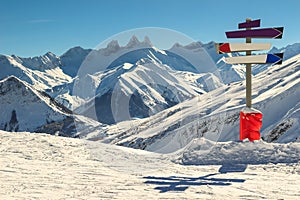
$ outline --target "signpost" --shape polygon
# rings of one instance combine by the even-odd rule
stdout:
[[[251,30],[245,30],[226,32],[227,39],[228,38],[267,38],[280,39],[282,38],[283,28],[284,27],[280,27],[276,28],[270,28]]]
[[[282,38],[283,31],[283,27],[273,28],[269,28],[251,29],[253,28],[260,27],[260,19],[256,20],[252,20],[247,17],[246,22],[237,24],[239,29],[245,28],[247,30],[230,31],[226,33],[227,38],[246,38],[246,43],[217,43],[216,46],[217,53],[222,54],[222,53],[239,52],[244,52],[247,54],[244,56],[230,57],[225,58],[225,62],[229,64],[246,64],[246,107],[240,113],[240,140],[247,138],[251,141],[260,139],[260,135],[259,131],[262,125],[262,113],[259,111],[252,108],[251,96],[252,80],[251,81],[252,75],[252,64],[264,64],[268,63],[277,64],[281,64],[283,57],[283,53],[274,54],[252,55],[252,51],[266,50],[270,49],[271,45],[269,44],[251,43],[253,38],[269,38],[278,39]]]
[[[250,21],[252,20],[248,20],[248,22],[246,18],[246,22],[240,23],[238,24],[238,28],[240,29],[245,28],[249,28],[260,27],[260,23],[261,21],[260,19],[254,20]]]
[[[267,64],[265,63],[274,64],[282,64],[283,54],[284,53],[280,53],[276,54],[272,54],[254,55],[247,56],[229,57],[225,58],[225,62],[228,64]]]
[[[216,43],[217,50],[219,54],[234,52],[248,51],[252,51],[267,50],[271,48],[271,44],[269,43]]]

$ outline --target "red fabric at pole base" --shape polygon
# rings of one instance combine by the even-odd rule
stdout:
[[[256,112],[248,112],[244,113],[242,110],[240,113],[240,140],[243,140],[247,138],[250,140],[248,141],[260,140],[260,129],[262,126],[262,117],[263,117],[262,113]]]

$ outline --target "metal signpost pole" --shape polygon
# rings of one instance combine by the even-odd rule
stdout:
[[[252,92],[251,93],[252,87],[252,75],[251,77],[252,73],[251,64],[246,64],[246,106],[249,108],[251,108],[252,104],[251,100],[251,96]],[[246,43],[251,43],[251,38],[249,37],[246,38]],[[246,51],[246,56],[250,56],[251,55],[251,51]],[[252,20],[248,18],[246,19],[246,23],[248,23]],[[250,28],[246,28],[246,30],[251,30],[251,26]]]

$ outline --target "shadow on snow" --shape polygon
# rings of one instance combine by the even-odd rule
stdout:
[[[162,193],[174,191],[178,191],[181,192],[186,190],[190,186],[199,186],[203,185],[216,186],[229,186],[233,183],[242,183],[246,181],[245,179],[227,178],[214,178],[213,176],[221,174],[239,172],[243,172],[247,169],[247,165],[241,164],[230,165],[226,164],[227,165],[222,165],[219,170],[218,173],[214,173],[203,176],[197,177],[193,177],[177,176],[163,177],[149,176],[143,177],[148,180],[143,183],[148,184],[158,185],[155,189],[160,191]]]

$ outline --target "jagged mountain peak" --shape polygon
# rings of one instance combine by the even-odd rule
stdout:
[[[195,42],[193,42],[189,44],[184,46],[184,48],[191,50],[201,48],[203,47],[203,43],[202,43],[199,41]]]
[[[4,55],[0,54],[0,63],[4,64],[5,63],[11,63],[11,64],[17,60],[19,58],[15,55],[10,56],[8,55]]]
[[[199,41],[194,41],[196,42],[192,42],[186,45],[183,45],[177,42],[170,48],[170,50],[178,48],[183,48],[189,50],[194,50],[199,48],[203,48],[204,44]]]
[[[126,49],[130,49],[138,47],[151,47],[153,46],[151,41],[149,37],[147,36],[145,36],[143,41],[140,41],[136,35],[134,35],[129,39],[128,43],[124,46],[120,46],[119,41],[115,39],[111,40],[107,45],[105,48],[99,49],[101,52],[101,50],[105,52],[105,53],[110,52],[108,53],[113,53],[117,52],[117,51],[125,48]]]
[[[104,50],[105,54],[109,55],[109,54],[118,52],[121,48],[118,41],[117,40],[113,40],[109,42]]]
[[[201,48],[205,48],[205,49],[209,48],[214,47],[215,42],[213,41],[211,41],[207,43],[203,43],[199,41],[195,41],[193,42],[192,42],[186,45],[183,45],[179,43],[175,43],[172,47],[171,49],[174,48],[183,48],[189,50],[193,50]]]
[[[48,52],[44,54],[44,56],[51,57],[59,57],[54,54],[55,53],[50,52]]]
[[[151,41],[149,37],[147,36],[145,36],[144,39],[143,43],[147,44],[151,46],[153,46]]]
[[[130,39],[126,46],[127,48],[131,48],[139,44],[140,44],[140,42],[137,37],[138,36],[133,35]]]
[[[171,48],[171,49],[175,48],[178,48],[183,47],[180,43],[176,42]]]
[[[60,59],[59,58],[57,55],[52,52],[49,51],[44,54],[45,55],[40,55],[32,57],[22,57],[14,55],[12,55],[12,59],[13,58],[17,60],[20,60],[21,62],[33,60],[37,61],[41,61],[47,59],[49,59],[53,61],[56,60]]]
[[[68,49],[62,56],[61,54],[61,58],[66,57],[73,56],[86,55],[92,50],[90,49],[85,49],[80,46],[75,46],[75,47]]]
[[[143,47],[148,48],[153,46],[151,41],[149,37],[147,36],[145,36],[143,41],[139,41],[139,40],[136,35],[133,35],[130,39],[126,46],[124,47],[128,48],[141,47],[139,46]]]
[[[120,48],[120,46],[118,40],[113,40],[107,44],[107,48],[117,48],[115,47]]]

